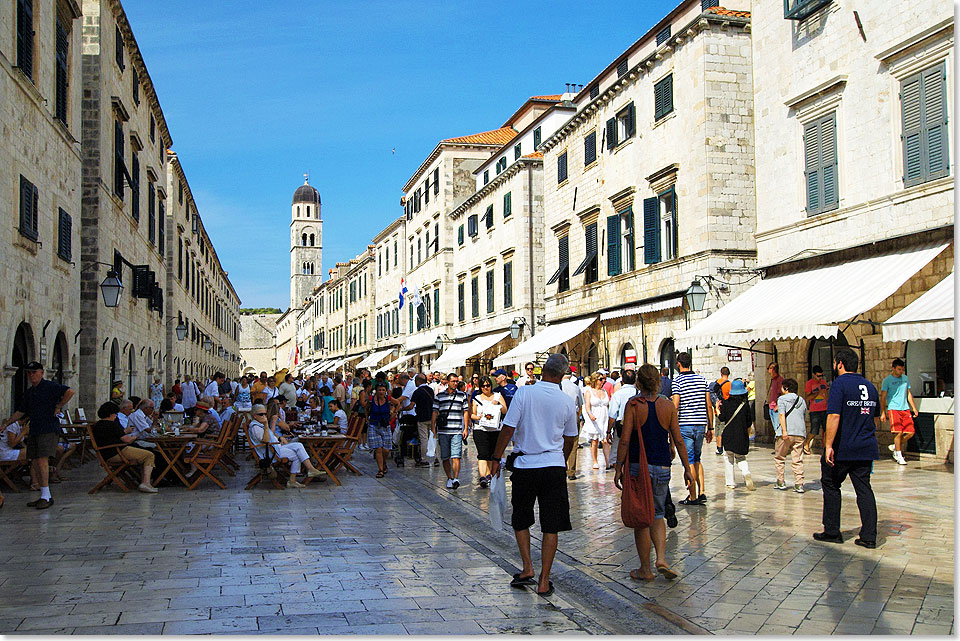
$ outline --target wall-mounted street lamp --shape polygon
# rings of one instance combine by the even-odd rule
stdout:
[[[510,334],[511,339],[515,340],[519,338],[520,333],[522,329],[526,324],[526,319],[523,317],[514,318],[509,328]]]
[[[690,286],[686,291],[684,295],[689,311],[699,312],[704,308],[705,300],[707,296],[707,290],[701,284],[699,278],[695,278],[692,282]]]
[[[444,334],[440,334],[437,338],[434,344],[435,348],[438,352],[442,350],[445,343],[451,342],[449,338]]]
[[[208,351],[212,350],[213,344],[212,340],[209,337],[205,337],[202,344],[203,348]]]
[[[124,287],[116,271],[111,268],[108,272],[106,277],[100,285],[104,305],[109,308],[116,308],[119,304],[119,299]]]

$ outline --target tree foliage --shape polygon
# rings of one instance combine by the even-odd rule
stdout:
[[[241,308],[240,311],[241,315],[271,314],[281,314],[283,310],[278,308],[270,307],[265,307],[263,308]]]

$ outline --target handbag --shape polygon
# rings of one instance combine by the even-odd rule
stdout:
[[[623,487],[621,505],[621,519],[626,527],[637,529],[649,527],[654,522],[654,503],[652,485],[649,474],[648,466],[642,434],[636,428],[634,432],[639,443],[638,452],[639,475],[635,477],[630,474],[630,467],[629,454],[626,466],[626,473],[623,477]]]

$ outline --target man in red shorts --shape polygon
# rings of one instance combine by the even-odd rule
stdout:
[[[883,379],[881,390],[880,404],[881,410],[881,422],[890,421],[891,431],[894,435],[894,443],[888,447],[893,453],[894,460],[901,465],[907,465],[902,453],[909,439],[915,435],[914,419],[918,414],[912,393],[909,379],[905,373],[905,363],[901,358],[895,358],[892,363],[892,373]]]

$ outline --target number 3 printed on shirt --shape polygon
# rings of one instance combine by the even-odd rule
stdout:
[[[869,400],[868,388],[864,385],[859,385],[859,389],[861,394],[861,400]]]

